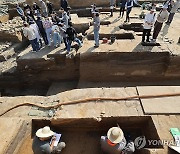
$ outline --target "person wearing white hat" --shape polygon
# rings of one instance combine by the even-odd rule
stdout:
[[[151,41],[156,42],[156,40],[158,36],[158,35],[161,30],[163,24],[168,18],[169,13],[168,12],[167,10],[168,6],[166,5],[164,5],[163,8],[157,16],[157,19],[154,26],[153,39],[153,40]]]
[[[36,135],[33,141],[32,147],[34,154],[47,154],[56,153],[60,153],[65,146],[66,146],[64,142],[60,142],[56,147],[54,147],[54,143],[56,139],[54,136],[55,133],[51,130],[49,126],[46,126],[42,128],[37,130]]]
[[[127,143],[126,139],[125,139],[123,131],[122,132],[121,128],[117,127],[113,127],[109,129],[107,133],[107,136],[101,136],[101,150],[102,148],[103,152],[105,152],[109,154],[121,154],[119,153],[128,154],[132,154],[135,150],[134,143],[131,141]]]
[[[147,36],[146,42],[150,42],[149,38],[151,30],[154,24],[155,20],[155,14],[156,16],[155,11],[155,9],[151,9],[151,11],[150,12],[146,14],[144,21],[143,29],[142,42],[146,41],[145,40],[145,36]]]

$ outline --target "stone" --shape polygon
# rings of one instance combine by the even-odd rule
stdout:
[[[9,21],[0,25],[0,41],[1,41],[5,42],[3,41],[17,42],[21,42],[22,40],[22,34],[21,34],[23,23],[22,19],[20,17],[16,17],[12,20],[9,20]]]
[[[31,116],[38,116],[39,114],[39,110],[31,110],[28,115]]]

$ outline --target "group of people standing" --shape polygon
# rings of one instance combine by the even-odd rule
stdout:
[[[130,21],[130,17],[129,16],[133,6],[134,6],[134,1],[132,0],[121,0],[120,5],[120,13],[119,17],[122,18],[123,18],[125,10],[126,12],[126,20],[123,22],[129,22]],[[110,0],[110,5],[111,15],[109,16],[113,16],[113,11],[115,4],[116,6],[116,1],[114,0]]]
[[[83,46],[82,45],[82,42],[77,38],[77,34],[75,29],[73,28],[71,20],[70,12],[70,8],[68,4],[67,0],[61,0],[61,7],[59,11],[55,12],[54,8],[52,3],[48,1],[44,2],[43,0],[39,0],[39,6],[37,3],[33,3],[32,7],[28,4],[26,4],[25,2],[23,10],[17,3],[17,11],[21,17],[24,22],[24,27],[23,31],[24,35],[30,42],[32,46],[33,50],[33,52],[36,52],[40,50],[43,45],[42,40],[43,39],[45,45],[51,47],[53,42],[54,47],[58,47],[60,46],[63,41],[65,45],[65,51],[66,49],[68,54],[69,53],[71,49],[71,45],[73,41],[77,42],[79,47]]]
[[[165,21],[167,25],[170,25],[173,19],[174,15],[179,7],[180,7],[180,0],[178,0],[175,2],[172,0],[170,0],[165,3],[163,7],[160,11],[159,14],[156,15],[156,9],[154,8],[151,9],[149,13],[146,14],[144,22],[143,31],[142,41],[144,44],[145,40],[145,36],[147,36],[146,42],[150,42],[157,43],[156,42],[156,40],[162,28],[164,22],[165,24]],[[152,38],[152,40],[150,41],[150,35],[151,31],[154,27]],[[170,13],[168,12],[168,8],[169,4],[172,4],[172,6],[170,10]]]
[[[56,13],[52,3],[48,1],[44,2],[43,0],[39,0],[39,3],[33,3],[32,7],[26,3],[23,5],[23,9],[17,4],[17,11],[21,17],[24,22],[24,28],[23,32],[25,37],[29,40],[32,46],[34,52],[38,52],[43,45],[42,40],[43,39],[45,45],[50,47],[53,41],[54,47],[59,47],[63,41],[65,45],[65,50],[69,53],[71,49],[71,45],[73,41],[77,42],[79,47],[82,47],[82,42],[77,38],[77,34],[75,29],[73,28],[71,20],[70,9],[67,0],[61,0],[60,4],[61,6],[60,10]],[[180,0],[176,0],[176,3],[172,0],[168,0],[164,5],[161,11],[156,16],[156,9],[154,4],[149,13],[146,14],[143,29],[142,43],[143,42],[150,42],[150,34],[152,29],[154,29],[152,38],[151,42],[156,42],[156,40],[162,27],[164,22],[168,25],[170,25],[173,19],[175,13],[180,5]],[[95,44],[94,47],[99,47],[99,39],[100,23],[99,10],[97,9],[95,4],[93,3],[91,11],[93,19],[94,35]],[[134,0],[121,0],[120,11],[120,16],[118,17],[123,17],[126,9],[126,18],[125,22],[129,22],[130,18],[129,16],[131,11],[134,4]],[[109,16],[113,16],[113,9],[115,5],[116,1],[114,0],[110,0],[111,15]],[[172,6],[169,14],[168,9],[169,3]],[[146,41],[145,40],[146,35],[147,37]]]

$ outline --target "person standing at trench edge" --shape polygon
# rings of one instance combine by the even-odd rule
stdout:
[[[121,3],[120,9],[120,13],[119,17],[121,18],[122,17],[123,19],[125,9],[126,1],[127,0],[122,0]]]
[[[169,14],[167,10],[168,7],[167,6],[163,6],[163,8],[157,16],[157,19],[154,26],[154,29],[152,42],[156,43],[156,40],[159,34],[159,32],[160,32],[164,22],[168,19],[168,16]]]
[[[155,10],[153,9],[151,9],[150,13],[146,14],[144,21],[143,32],[142,39],[142,43],[144,43],[145,41],[145,36],[147,35],[146,43],[147,42],[150,42],[149,37],[150,37],[150,33],[155,21],[155,15],[156,17]]]
[[[23,33],[25,37],[29,40],[32,46],[33,50],[33,52],[36,52],[40,50],[39,44],[37,40],[36,33],[35,35],[35,30],[29,26],[29,24],[25,22],[24,25]]]
[[[132,10],[133,4],[133,0],[127,0],[126,5],[125,3],[126,11],[126,18],[125,22],[129,22],[130,20],[130,16],[129,18],[130,13]]]
[[[99,37],[100,23],[99,12],[93,12],[93,19],[94,33],[94,37],[95,43],[94,47],[96,48],[99,47]]]

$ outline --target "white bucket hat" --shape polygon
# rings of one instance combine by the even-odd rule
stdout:
[[[124,134],[122,130],[118,127],[113,127],[109,129],[107,133],[107,138],[113,143],[117,143],[121,142],[124,137]]]
[[[37,130],[36,135],[38,137],[42,138],[46,138],[54,135],[54,132],[50,130],[50,127],[48,126],[46,126],[42,128]]]

